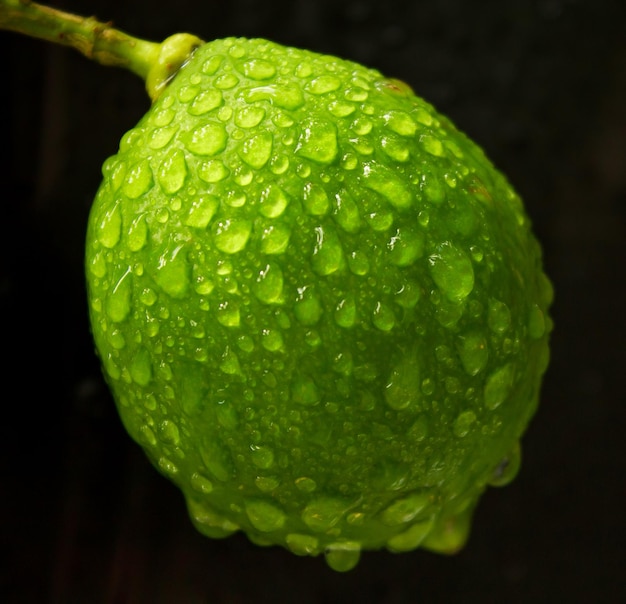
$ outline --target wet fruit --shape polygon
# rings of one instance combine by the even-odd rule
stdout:
[[[354,566],[361,550],[384,547],[400,552],[420,546],[454,552],[465,540],[472,510],[485,485],[503,483],[513,476],[519,454],[518,441],[536,407],[541,376],[547,364],[551,289],[541,267],[540,252],[517,194],[471,141],[403,84],[353,63],[259,40],[227,39],[201,45],[137,126],[123,137],[118,154],[104,163],[104,179],[93,206],[87,241],[87,276],[94,337],[124,425],[158,468],[183,490],[196,527],[215,538],[243,529],[256,544],[279,544],[298,554],[325,554],[332,567],[343,570]]]

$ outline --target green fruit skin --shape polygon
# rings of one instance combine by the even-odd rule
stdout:
[[[357,64],[260,40],[224,39],[201,46],[137,126],[123,137],[118,153],[104,163],[102,183],[90,214],[86,251],[89,310],[97,350],[125,426],[159,470],[183,490],[194,524],[205,534],[218,538],[243,529],[256,544],[279,544],[300,555],[325,555],[337,571],[353,567],[361,549],[411,550],[419,546],[454,552],[466,539],[472,510],[486,485],[507,483],[518,464],[518,442],[537,407],[542,375],[547,367],[552,289],[542,269],[541,253],[518,195],[476,145],[403,84]]]

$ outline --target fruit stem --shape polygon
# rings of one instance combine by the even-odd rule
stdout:
[[[162,43],[156,43],[134,37],[114,28],[111,22],[104,23],[93,17],[82,17],[27,0],[0,0],[0,29],[12,31],[73,48],[88,58],[104,65],[121,67],[129,70],[144,80],[151,99],[155,100],[167,84],[198,46],[202,44],[202,40],[190,34],[177,34],[168,38]]]

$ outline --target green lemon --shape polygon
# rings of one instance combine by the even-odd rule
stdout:
[[[354,63],[268,42],[233,38],[202,44],[163,91],[140,123],[123,137],[118,153],[104,162],[102,183],[90,214],[86,258],[90,313],[96,346],[125,427],[157,467],[183,491],[194,526],[209,537],[223,537],[240,530],[260,545],[280,545],[299,555],[324,555],[332,568],[347,571],[357,563],[361,550],[385,548],[397,553],[421,547],[440,552],[455,552],[466,540],[473,509],[485,487],[511,481],[519,465],[519,440],[537,407],[541,378],[547,366],[552,289],[542,269],[541,253],[518,195],[475,144],[402,83]]]

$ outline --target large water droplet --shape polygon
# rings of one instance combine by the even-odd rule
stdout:
[[[144,215],[140,215],[134,219],[128,230],[128,246],[130,250],[136,252],[143,248],[147,242],[148,228],[146,220]]]
[[[315,228],[317,238],[311,261],[313,270],[318,274],[325,277],[342,269],[345,263],[345,259],[339,237],[333,229],[319,226]]]
[[[213,195],[208,194],[206,195],[202,195],[195,198],[189,210],[185,223],[188,226],[202,229],[207,227],[219,207],[219,198]]]
[[[401,410],[418,403],[421,397],[420,385],[421,386],[419,369],[416,356],[407,355],[398,362],[393,368],[385,388],[384,395],[386,403],[392,408],[396,410]]]
[[[262,332],[262,337],[261,342],[263,347],[267,350],[271,352],[276,352],[284,349],[284,341],[281,332],[277,330],[273,329],[264,329]]]
[[[464,411],[458,415],[453,425],[453,432],[457,437],[462,438],[466,436],[470,431],[472,426],[476,421],[476,416],[474,412],[470,410]]]
[[[344,189],[335,194],[335,200],[336,204],[334,213],[334,217],[336,221],[342,229],[349,233],[354,233],[358,231],[361,225],[361,218],[358,206],[350,194]]]
[[[140,161],[132,167],[126,178],[126,180],[123,186],[123,192],[131,199],[136,199],[146,193],[153,183],[153,176],[151,167],[149,161],[146,159]]]
[[[262,446],[252,445],[250,448],[250,453],[253,464],[261,469],[268,469],[273,466],[275,457],[273,450],[266,446]]]
[[[101,220],[98,226],[98,232],[97,237],[99,242],[105,247],[111,249],[119,242],[121,236],[122,218],[121,212],[118,204],[116,203],[113,207],[107,211]]]
[[[259,125],[265,116],[265,109],[262,107],[254,105],[250,105],[238,109],[235,114],[234,119],[236,125],[242,128],[253,128]]]
[[[212,184],[223,180],[229,175],[229,171],[221,160],[216,159],[212,160],[209,160],[201,164],[198,168],[197,173],[199,178],[205,182]]]
[[[148,145],[151,149],[158,150],[167,146],[174,136],[178,129],[178,127],[176,126],[169,127],[155,128],[150,134],[148,138]]]
[[[297,319],[301,324],[310,326],[316,324],[321,317],[322,311],[322,306],[318,297],[310,287],[298,288],[298,296],[294,305],[294,313]]]
[[[361,551],[359,542],[338,542],[328,546],[325,551],[324,556],[326,562],[330,568],[337,572],[346,572],[353,569],[359,562]]]
[[[196,472],[197,473],[192,474],[190,481],[191,487],[198,492],[202,494],[207,494],[212,492],[214,487],[212,482],[207,478]]]
[[[235,303],[225,301],[220,304],[217,309],[217,319],[224,327],[238,327],[240,324],[240,311],[239,306]]]
[[[285,210],[289,202],[289,199],[284,191],[277,184],[271,184],[262,192],[260,202],[260,213],[269,218],[275,218],[281,215]]]
[[[346,501],[341,499],[329,497],[321,497],[310,502],[303,511],[301,516],[304,523],[314,532],[325,532],[334,527],[339,523],[344,515],[350,508],[350,504]]]
[[[484,389],[484,402],[487,409],[493,410],[503,403],[508,396],[512,388],[514,373],[512,364],[507,364],[490,374],[486,381]]]
[[[380,194],[394,207],[400,210],[408,209],[413,203],[413,196],[409,188],[389,169],[381,164],[374,162],[368,162],[363,165],[363,170],[362,179],[364,186]]]
[[[389,526],[395,526],[411,522],[417,516],[423,512],[430,504],[430,496],[424,493],[415,493],[400,498],[391,503],[382,513],[382,521]]]
[[[438,246],[437,251],[429,257],[429,266],[432,278],[443,294],[452,302],[461,302],[470,294],[474,286],[474,273],[471,260],[463,251],[449,242],[444,242]]]
[[[290,228],[284,224],[276,224],[265,228],[261,236],[261,250],[264,254],[275,255],[284,253],[288,246],[291,234]]]
[[[217,512],[210,506],[206,502],[206,498],[201,498],[187,497],[187,504],[190,515],[195,525],[200,532],[212,538],[222,538],[227,536],[238,530],[239,526]]]
[[[265,165],[271,157],[273,145],[273,135],[269,132],[264,132],[254,135],[245,141],[239,149],[239,154],[245,163],[258,170]]]
[[[321,185],[309,182],[304,187],[303,203],[305,211],[309,214],[315,216],[322,216],[328,213],[330,206],[330,202],[325,189]]]
[[[538,339],[543,336],[546,330],[546,321],[545,316],[541,309],[537,305],[533,305],[529,313],[528,328],[529,336],[534,339]]]
[[[130,267],[121,277],[108,295],[106,303],[106,312],[110,319],[115,322],[120,322],[124,320],[130,312],[131,306],[132,280]]]
[[[281,529],[284,525],[286,520],[286,516],[284,512],[274,504],[261,500],[250,500],[245,502],[245,510],[249,520],[253,527],[262,532],[271,532]]]
[[[215,246],[221,251],[229,254],[233,254],[242,250],[246,245],[250,236],[252,225],[250,221],[243,219],[227,219],[219,222],[216,226],[214,238]]]
[[[186,138],[186,146],[189,151],[197,155],[206,156],[211,156],[220,152],[226,147],[228,136],[224,127],[220,124],[212,122],[208,122],[198,127],[189,133]]]
[[[352,294],[348,294],[340,300],[335,309],[334,317],[337,324],[338,325],[345,328],[351,328],[356,322],[356,305],[354,297]]]
[[[337,90],[341,85],[341,80],[337,77],[331,74],[325,74],[315,78],[306,85],[305,89],[309,92],[316,95],[320,95]]]
[[[317,387],[313,379],[308,376],[299,376],[293,381],[291,388],[291,394],[293,401],[301,405],[310,406],[317,404],[320,400],[320,395]]]
[[[483,334],[476,332],[471,332],[459,336],[458,349],[463,367],[470,376],[474,376],[484,369],[486,365],[489,356],[488,351],[487,341]]]
[[[316,119],[307,119],[302,125],[302,131],[297,144],[296,153],[311,160],[321,164],[330,164],[335,160],[338,154],[338,144],[336,127],[332,122]]]
[[[257,87],[248,89],[243,92],[243,96],[248,103],[254,103],[261,100],[266,100],[270,102],[274,105],[283,109],[294,110],[300,107],[304,104],[304,97],[302,91],[298,85],[294,84],[273,84],[271,85]]]
[[[441,140],[429,134],[424,134],[419,137],[419,141],[425,151],[430,154],[437,157],[445,157],[445,150],[441,141]]]
[[[410,115],[405,112],[397,110],[393,110],[384,115],[384,121],[388,128],[389,128],[396,133],[406,137],[410,137],[414,135],[417,129],[417,125],[413,120]]]
[[[160,185],[164,192],[171,195],[179,191],[184,184],[188,174],[188,169],[184,154],[179,149],[173,149],[166,157],[160,165],[157,177]]]
[[[424,541],[431,531],[434,525],[435,516],[432,516],[426,520],[414,523],[409,529],[389,539],[387,543],[388,549],[393,552],[406,552],[416,549]]]
[[[189,268],[186,256],[183,252],[184,246],[180,245],[170,250],[166,250],[159,258],[155,273],[155,280],[162,290],[169,295],[176,298],[181,298],[186,294],[189,284]]]
[[[488,324],[491,330],[497,333],[504,333],[509,328],[511,321],[511,313],[509,308],[505,303],[496,299],[492,299],[489,301],[488,314]]]
[[[279,265],[273,262],[269,262],[264,269],[260,271],[253,288],[254,295],[262,302],[266,304],[276,304],[282,302],[283,286],[283,274]]]
[[[404,267],[409,266],[423,255],[424,247],[424,236],[422,232],[410,227],[402,227],[397,229],[387,245],[391,262],[397,266]]]
[[[314,555],[319,553],[319,540],[311,535],[291,533],[287,535],[285,539],[288,547],[291,552],[297,555],[303,556],[308,555]]]
[[[276,73],[276,67],[272,62],[261,59],[252,59],[243,63],[242,68],[243,73],[248,77],[254,80],[262,81],[273,77]]]
[[[223,96],[221,91],[215,88],[209,88],[197,94],[188,109],[188,113],[195,116],[203,115],[215,109],[221,105],[223,101]]]
[[[149,384],[152,379],[152,365],[150,355],[145,348],[141,347],[136,352],[133,357],[129,367],[129,370],[131,377],[135,383],[141,386],[145,386]]]
[[[396,318],[392,309],[387,305],[379,301],[376,305],[372,315],[372,321],[375,327],[382,331],[390,331],[395,326]]]

